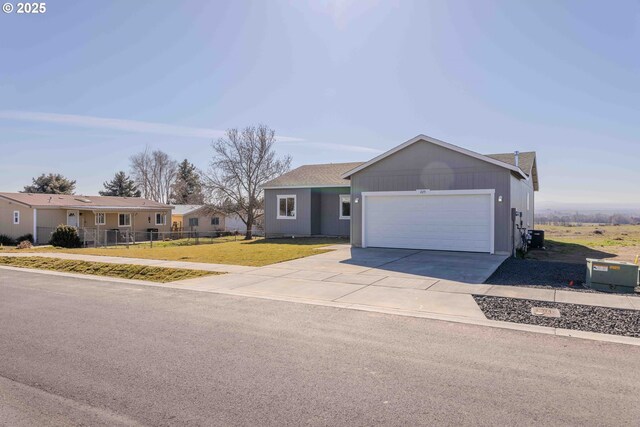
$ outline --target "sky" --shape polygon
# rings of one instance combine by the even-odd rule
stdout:
[[[226,129],[262,123],[277,130],[276,152],[293,156],[293,164],[365,161],[421,133],[482,153],[537,151],[540,182],[539,203],[582,203],[639,204],[640,196],[640,1],[500,1],[478,0],[383,1],[369,0],[283,1],[72,1],[50,0],[43,15],[0,14],[0,191],[19,191],[40,173],[57,172],[77,181],[77,194],[96,194],[117,170],[129,170],[129,157],[145,148],[161,149],[178,160],[186,159],[206,170],[212,154],[211,142],[223,135]]]

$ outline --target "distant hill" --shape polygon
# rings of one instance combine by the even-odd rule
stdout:
[[[624,204],[620,203],[583,203],[561,202],[537,202],[535,207],[536,215],[553,213],[560,214],[573,214],[577,213],[584,214],[594,214],[598,213],[611,215],[614,214],[640,215],[640,202],[633,202]]]

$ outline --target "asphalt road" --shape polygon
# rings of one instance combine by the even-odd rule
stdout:
[[[0,424],[13,426],[32,425],[499,425],[640,425],[640,351],[637,347],[349,310],[188,291],[83,280],[0,269]]]

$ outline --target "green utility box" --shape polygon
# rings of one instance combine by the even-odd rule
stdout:
[[[626,293],[634,293],[637,286],[639,286],[639,266],[635,264],[626,262],[594,259],[587,259],[587,277],[586,284],[589,288],[602,291]]]

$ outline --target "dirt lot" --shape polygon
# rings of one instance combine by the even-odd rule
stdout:
[[[543,225],[536,227],[545,231],[545,244],[546,250],[531,250],[525,258],[529,259],[560,262],[579,263],[584,263],[586,258],[606,258],[633,262],[636,256],[640,255],[640,225],[603,225],[592,225],[568,226],[557,226]]]

